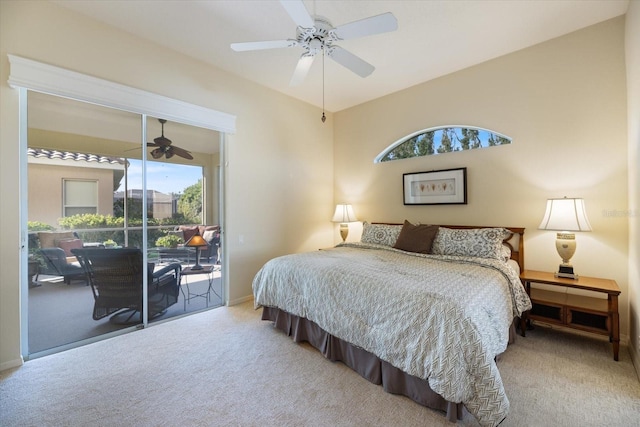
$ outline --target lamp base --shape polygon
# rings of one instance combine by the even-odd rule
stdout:
[[[202,270],[203,268],[203,266],[199,264],[200,258],[200,247],[196,247],[196,260],[195,265],[191,267],[192,272],[193,271]]]
[[[559,269],[557,273],[555,273],[555,277],[568,278],[576,280],[578,279],[578,275],[574,273],[573,266],[564,264],[560,264]]]
[[[343,241],[344,242],[345,242],[348,235],[349,229],[349,227],[347,223],[341,223],[340,226],[340,234]]]

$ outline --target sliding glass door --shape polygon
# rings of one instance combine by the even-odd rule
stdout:
[[[29,253],[28,326],[29,354],[34,356],[58,351],[153,322],[224,304],[219,257],[219,196],[216,171],[219,164],[219,137],[217,132],[59,97],[28,92],[28,213]],[[194,247],[188,241],[196,234],[205,240]],[[191,270],[198,262],[202,270]]]
[[[217,140],[216,132],[149,116],[147,120],[148,152],[146,164],[147,212],[147,238],[149,262],[154,264],[155,271],[166,269],[168,265],[181,265],[181,273],[179,303],[167,309],[166,313],[153,318],[152,322],[187,313],[222,305],[222,282],[219,258],[220,228],[218,209],[219,192],[217,183],[216,168],[219,163],[219,150],[210,150]]]
[[[90,281],[75,252],[84,248],[99,248],[113,241],[115,246],[125,246],[126,238],[123,217],[118,214],[114,200],[114,187],[127,180],[127,155],[139,156],[141,151],[140,137],[142,124],[138,115],[30,91],[28,97],[28,147],[27,152],[29,261],[33,268],[28,294],[29,353],[44,352],[121,329],[128,325],[109,322],[108,316],[100,317],[105,313],[94,309],[95,299]]]

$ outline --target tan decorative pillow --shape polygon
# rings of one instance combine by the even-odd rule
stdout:
[[[76,239],[72,231],[66,231],[62,232],[38,232],[38,236],[40,248],[52,248],[57,246],[56,240],[71,239]]]
[[[397,240],[393,248],[400,249],[408,252],[423,253],[431,253],[432,244],[438,232],[439,226],[435,225],[412,225],[409,221],[405,220]]]

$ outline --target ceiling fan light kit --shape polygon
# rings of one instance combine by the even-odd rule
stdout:
[[[398,28],[397,20],[390,12],[351,22],[334,28],[329,20],[321,16],[311,16],[307,10],[302,0],[292,1],[281,0],[280,3],[297,26],[296,33],[296,39],[269,41],[232,43],[231,48],[235,51],[246,51],[279,48],[301,47],[304,51],[297,64],[290,82],[290,86],[300,85],[306,77],[316,55],[321,54],[328,57],[363,78],[368,76],[375,70],[374,66],[348,51],[334,44],[334,42],[394,31]],[[326,118],[323,111],[322,121],[325,122]],[[324,63],[323,65],[323,85],[324,83]],[[323,88],[323,102],[324,100],[324,86]]]

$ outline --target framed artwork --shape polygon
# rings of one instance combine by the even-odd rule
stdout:
[[[466,177],[466,168],[458,168],[456,169],[450,169],[434,171],[403,174],[403,183],[404,205],[421,205],[444,204],[467,204]]]

